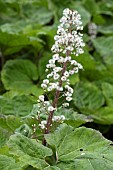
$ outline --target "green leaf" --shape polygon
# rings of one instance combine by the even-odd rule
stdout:
[[[76,9],[80,14],[82,19],[83,25],[84,26],[85,26],[89,23],[91,18],[91,14],[81,5],[75,3],[75,2],[70,5],[70,6],[73,10],[74,7],[74,11],[76,7]]]
[[[83,4],[88,11],[93,15],[95,15],[97,13],[98,9],[97,2],[96,4],[95,0],[83,0]]]
[[[50,166],[43,169],[46,170],[59,170],[61,169],[55,166]]]
[[[29,166],[24,170],[36,170],[36,168],[31,167],[33,166]]]
[[[76,84],[74,91],[73,98],[75,106],[79,108],[81,110],[95,110],[99,108],[103,105],[105,100],[103,95],[99,88],[92,83],[84,82],[80,82]]]
[[[17,162],[16,164],[15,161],[12,157],[10,157],[4,155],[0,155],[0,170],[22,170],[22,169]]]
[[[22,125],[14,131],[17,133],[19,133],[27,137],[31,137],[32,131],[30,127],[26,124],[24,124]],[[31,119],[32,119],[32,118],[31,117]],[[23,120],[23,122],[24,122],[24,121]],[[32,125],[31,124],[31,126],[32,126]]]
[[[44,79],[46,75],[45,71],[46,67],[46,64],[48,64],[48,60],[53,57],[51,57],[52,55],[53,54],[46,52],[44,52],[43,55],[39,61],[38,69],[40,78],[42,81]]]
[[[97,4],[99,8],[98,7],[98,12],[99,14],[103,14],[113,16],[112,10],[113,2],[111,3],[110,3],[107,1],[108,2],[104,1],[106,2],[102,1],[99,1]]]
[[[29,97],[23,95],[21,96],[16,96],[13,98],[12,99],[3,97],[0,98],[0,114],[9,115],[14,115],[18,117],[18,116],[22,117],[26,116],[31,112],[32,108],[32,107],[34,103]],[[18,123],[18,120],[17,121]]]
[[[100,55],[105,57],[108,56],[113,55],[113,47],[112,49],[113,43],[113,36],[109,36],[111,37],[100,37],[92,40],[94,45],[94,46]]]
[[[66,124],[71,126],[75,128],[80,126],[80,125],[84,124],[88,122],[92,122],[93,120],[89,117],[82,114],[79,114],[72,109],[68,109],[62,108],[64,109],[61,108],[59,109],[58,110],[55,114],[56,115],[60,115],[58,116],[63,115],[65,116],[65,121],[64,121]]]
[[[12,134],[7,131],[7,130],[0,127],[0,148],[4,146],[9,138],[9,136]]]
[[[93,57],[89,54],[87,50],[85,48],[85,52],[82,54],[77,58],[76,57],[77,62],[79,62],[83,65],[84,71],[89,70],[97,69],[96,68],[96,64],[97,64]],[[75,55],[74,58],[72,59],[75,59]]]
[[[29,13],[29,11],[28,12],[29,17],[31,21],[34,20],[36,20],[34,21],[41,25],[45,25],[50,22],[53,16],[53,12],[48,10],[48,9],[42,6],[41,6],[37,9],[34,10],[36,11],[35,14],[33,9],[34,9],[33,7],[32,10],[30,12],[33,12],[31,13],[33,14]]]
[[[106,64],[106,66],[102,64],[102,61],[95,61],[98,59],[94,60],[93,56],[90,55],[86,49],[85,50],[84,54],[80,55],[77,59],[76,57],[77,62],[81,63],[83,66],[84,70],[82,70],[79,72],[79,76],[80,80],[81,80],[85,81],[83,80],[93,81],[102,80],[102,79],[104,80],[109,78],[110,77],[111,79],[112,75],[111,70],[113,70],[112,67],[111,59],[112,61],[112,56],[111,58],[109,57],[106,58],[105,56],[104,61]],[[97,55],[96,53],[96,58],[100,58]],[[74,55],[73,58],[74,59],[75,59]],[[111,67],[109,64],[111,63],[111,65]]]
[[[112,79],[113,69],[113,59],[112,55],[108,56],[105,56],[103,59],[107,69],[109,72],[110,74],[111,72],[111,77]]]
[[[112,107],[108,106],[104,106],[106,107],[103,107],[99,109],[94,112],[92,112],[91,116],[94,120],[96,123],[108,125],[113,124],[113,107],[111,106]]]
[[[1,38],[0,41],[2,52],[4,56],[10,55],[16,53],[20,51],[24,48],[32,46],[36,49],[33,50],[40,50],[44,44],[45,43],[41,38],[40,40],[40,35],[43,34],[45,35],[45,32],[42,33],[42,31],[37,29],[38,30],[34,30],[33,31],[32,26],[28,25],[26,27],[25,21],[20,21],[22,22],[18,22],[15,24],[16,23],[10,24],[5,24],[0,27],[0,34]],[[21,33],[19,32],[22,31]],[[28,50],[29,52],[29,49]]]
[[[79,83],[79,74],[75,74],[77,75],[71,75],[69,78],[71,86],[72,85],[75,85],[78,81]]]
[[[60,168],[62,170],[83,170],[84,168],[88,170],[98,170],[102,169],[107,170],[112,170],[113,168],[113,160],[112,162],[113,156],[113,151],[112,142],[104,138],[99,132],[89,128],[81,127],[74,130],[68,126],[64,125],[61,125],[54,133],[45,135],[46,140],[49,145],[53,147],[55,147],[57,156],[57,164],[56,166]]]
[[[47,135],[45,135],[45,139],[46,139],[48,144],[55,148],[57,151],[57,149],[60,145],[62,142],[62,141],[65,137],[66,136],[72,132],[73,128],[70,126],[68,126],[64,124],[60,126],[60,128],[59,126],[55,132]]]
[[[113,85],[109,83],[105,82],[107,83],[103,82],[105,83],[102,83],[102,90],[106,100],[106,103],[107,105],[112,107],[113,105],[113,92],[112,94],[113,89]]]
[[[0,155],[9,155],[9,149],[7,145],[4,145],[4,144],[6,144],[6,141],[8,141],[6,140],[5,143],[3,143],[3,145],[0,146],[1,148],[0,148]],[[1,146],[2,146],[2,147]]]
[[[2,73],[2,81],[7,91],[8,90],[15,90],[23,92],[25,94],[33,94],[38,93],[38,89],[36,85],[33,84],[33,81],[37,81],[38,79],[38,72],[37,68],[31,61],[27,60],[19,60],[15,59],[17,60],[11,60],[7,61],[3,68]]]
[[[112,65],[113,63],[113,59],[111,54],[111,58],[110,56],[105,56],[103,59],[102,56],[98,56],[100,55],[96,52],[95,54],[94,52],[95,61],[94,58],[90,55],[89,54],[85,49],[85,53],[81,55],[77,58],[76,59],[76,60],[82,64],[84,69],[79,72],[80,80],[85,81],[83,80],[92,81],[90,82],[95,81],[99,80],[98,81],[102,80],[105,81],[110,81],[107,79],[112,79],[113,69]],[[75,59],[75,58],[73,56],[73,59]]]
[[[113,28],[113,25],[110,25],[106,24],[108,25],[98,26],[98,31],[104,34],[113,34],[113,30],[112,32]]]
[[[63,7],[67,7],[65,6],[70,5],[70,0],[63,1],[57,0],[52,1],[52,0],[48,3],[54,3],[56,7],[57,5],[59,8]]]
[[[16,135],[12,135],[9,140],[8,144],[10,151],[11,154],[21,162],[21,166],[23,167],[27,165],[30,165],[37,169],[42,170],[46,167],[49,165],[44,161],[45,157],[53,155],[52,154],[52,153],[51,149],[48,148],[39,143],[38,143],[34,140],[28,138],[24,136],[19,134],[14,134]]]
[[[28,37],[26,35],[10,34],[6,32],[2,32],[0,29],[0,35],[1,39],[0,40],[0,44],[5,47],[3,52],[5,56],[6,55],[7,55],[15,53],[19,51],[27,45],[31,44],[30,43]]]
[[[11,116],[13,115],[9,116],[1,116],[0,119],[0,127],[1,127],[7,130],[11,133],[13,132],[14,134],[15,129],[19,127],[22,123],[20,118],[15,116]]]
[[[97,14],[96,13],[93,17],[93,22],[98,25],[105,24],[106,22],[105,18],[101,15]],[[99,27],[100,26],[96,27],[99,28]],[[98,30],[99,30],[99,29],[98,28]]]

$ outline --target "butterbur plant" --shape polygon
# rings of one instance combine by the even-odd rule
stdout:
[[[73,93],[73,89],[70,84],[70,77],[84,67],[76,61],[76,57],[80,54],[84,53],[83,49],[84,45],[83,38],[83,34],[81,32],[83,28],[80,14],[76,11],[68,9],[64,9],[63,16],[60,20],[60,25],[58,26],[57,35],[54,36],[55,42],[51,49],[53,53],[53,55],[46,66],[47,77],[42,82],[41,86],[44,90],[44,95],[40,95],[38,99],[38,104],[36,104],[35,111],[37,114],[35,120],[32,121],[37,124],[33,124],[33,135],[30,139],[31,129],[27,124],[20,126],[21,128],[17,129],[15,134],[11,135],[5,147],[0,148],[1,155],[0,156],[0,170],[103,170],[113,170],[113,145],[112,141],[105,139],[100,132],[90,128],[87,128],[83,126],[79,127],[81,125],[86,122],[87,116],[81,114],[77,114],[75,111],[68,109],[64,109],[65,107],[69,107],[70,101],[71,103]],[[64,112],[67,110],[70,114],[77,115],[79,119],[76,121],[76,116],[66,122],[67,118]],[[9,120],[16,121],[10,118],[7,122],[7,127],[14,127],[10,125]],[[30,130],[29,136],[26,132]],[[30,115],[30,125],[32,123]],[[27,117],[27,121],[29,122],[29,117]],[[22,130],[20,129],[24,129],[24,134]],[[76,126],[77,122],[79,125]],[[60,109],[60,113],[58,113]]]
[[[83,28],[80,14],[76,11],[71,10],[67,8],[68,9],[64,9],[63,13],[63,17],[60,20],[60,24],[58,27],[57,33],[54,38],[55,42],[56,43],[52,46],[51,50],[53,53],[53,55],[49,62],[46,66],[47,78],[43,80],[43,82],[41,85],[45,92],[45,94],[51,93],[53,94],[53,98],[52,102],[48,97],[48,101],[46,100],[45,99],[44,95],[39,96],[39,101],[38,99],[39,104],[39,108],[38,112],[39,118],[41,112],[45,113],[48,117],[47,120],[42,120],[39,125],[40,128],[44,130],[44,134],[48,134],[50,131],[50,127],[52,126],[52,122],[57,121],[61,121],[62,123],[65,119],[65,115],[58,116],[54,116],[54,112],[56,112],[60,104],[63,107],[68,107],[69,103],[72,99],[73,89],[70,85],[70,79],[69,79],[71,75],[78,73],[79,69],[83,68],[81,64],[76,61],[76,57],[80,54],[84,53],[83,48],[85,45],[83,41],[83,34],[79,31],[83,30]],[[73,60],[71,56],[74,55],[75,59]],[[45,140],[44,139],[43,144],[45,144]]]

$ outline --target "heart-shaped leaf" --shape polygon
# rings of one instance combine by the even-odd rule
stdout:
[[[73,99],[76,106],[81,110],[95,110],[99,108],[103,105],[105,100],[104,101],[104,97],[100,89],[92,83],[84,82],[80,82],[78,83],[77,83],[74,90]]]
[[[22,117],[26,116],[31,112],[32,108],[32,107],[34,103],[28,96],[23,95],[21,96],[16,96],[12,98],[13,99],[7,98],[2,96],[0,99],[0,114],[9,115],[13,115]]]
[[[93,39],[93,42],[94,46],[99,53],[100,55],[104,57],[109,56],[113,54],[113,47],[112,49],[113,43],[113,36],[106,37],[102,36],[104,37],[98,37],[100,38]]]
[[[45,160],[45,157],[53,155],[52,154],[52,153],[51,149],[48,148],[39,143],[38,143],[34,140],[28,138],[24,136],[17,133],[17,134],[11,136],[9,140],[8,144],[10,151],[11,155],[12,153],[14,157],[19,159],[20,163],[21,161],[21,166],[23,167],[29,165],[34,166],[32,167],[36,168],[40,170],[44,170],[43,169],[48,166],[48,164]]]
[[[16,164],[15,161],[12,157],[10,157],[4,155],[0,155],[0,170],[22,170],[22,169],[17,162]]]
[[[15,59],[17,60],[8,60],[4,66],[1,75],[2,75],[1,78],[6,90],[14,90],[21,91],[21,93],[26,94],[30,94],[39,95],[37,94],[41,92],[40,91],[37,87],[33,82],[38,80],[38,70],[36,66],[30,61],[29,60],[25,60],[19,59],[21,60]]]
[[[60,168],[62,170],[81,170],[85,169],[90,170],[98,170],[102,169],[107,170],[112,170],[113,168],[113,143],[110,141],[104,138],[99,132],[89,128],[81,127],[74,130],[70,127],[65,125],[63,125],[57,129],[54,133],[45,135],[46,140],[49,145],[55,148],[56,152],[57,161],[57,165],[56,166]]]

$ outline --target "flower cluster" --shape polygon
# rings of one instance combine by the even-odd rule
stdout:
[[[81,54],[84,52],[82,48],[85,45],[82,38],[83,34],[80,33],[79,30],[83,30],[82,21],[81,23],[81,18],[80,14],[76,11],[69,10],[68,8],[63,11],[63,16],[60,20],[61,24],[58,26],[57,35],[54,37],[55,43],[52,47],[52,52],[57,53],[61,53],[66,54],[66,51],[69,50],[71,54],[75,54],[77,57],[80,53]]]
[[[61,101],[66,101],[62,103],[62,107],[66,107],[69,106],[69,103],[72,99],[73,90],[70,85],[70,82],[69,77],[74,74],[78,73],[79,69],[83,69],[82,65],[75,60],[72,59],[72,54],[76,56],[83,53],[83,48],[85,44],[84,44],[82,36],[84,35],[79,32],[83,29],[80,13],[79,15],[77,11],[70,10],[68,8],[63,11],[63,16],[60,20],[60,24],[58,27],[57,34],[54,38],[55,42],[51,49],[54,54],[53,55],[49,62],[46,66],[47,77],[42,81],[44,82],[40,85],[44,90],[46,93],[50,92],[54,93],[54,99],[52,103],[49,101],[45,101],[44,96],[44,95],[39,96],[39,98],[38,102],[42,105],[43,109],[40,106],[40,112],[45,109],[45,111],[47,114],[55,112],[57,110],[58,102],[59,97]],[[47,121],[43,121],[38,125],[43,129],[46,127]],[[60,117],[52,117],[52,121],[64,120],[64,118]]]
[[[63,123],[65,119],[65,116],[63,115],[59,116],[53,116],[52,121],[53,122]],[[44,120],[40,122],[39,126],[41,129],[45,129],[46,127],[47,122],[48,121]],[[51,125],[52,127],[52,124]]]

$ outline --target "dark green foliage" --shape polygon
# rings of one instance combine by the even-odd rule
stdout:
[[[113,0],[108,0],[44,0],[0,0],[0,170],[86,170],[113,170],[113,153],[112,142],[102,137],[102,135],[93,129],[99,130],[107,138],[113,140],[112,136],[113,130]],[[47,62],[52,56],[51,47],[54,42],[54,36],[56,32],[60,17],[62,16],[62,10],[65,8],[70,8],[74,10],[78,10],[81,15],[84,27],[83,33],[86,45],[84,49],[86,52],[78,57],[72,56],[72,57],[83,65],[84,69],[70,78],[71,85],[74,89],[73,100],[70,105],[70,109],[65,109],[59,108],[55,115],[65,115],[66,118],[63,125],[56,123],[51,129],[51,134],[45,136],[49,147],[45,147],[40,143],[43,135],[38,126],[38,122],[31,117],[37,114],[38,105],[37,104],[37,100],[39,95],[43,94],[43,90],[39,87],[46,75],[45,70]],[[93,39],[88,28],[90,23],[95,23],[97,27],[96,33]],[[38,144],[32,137],[32,124],[36,123],[37,127],[36,133],[38,140]],[[45,119],[46,115],[41,114],[41,118]],[[79,127],[83,125],[87,127]]]

